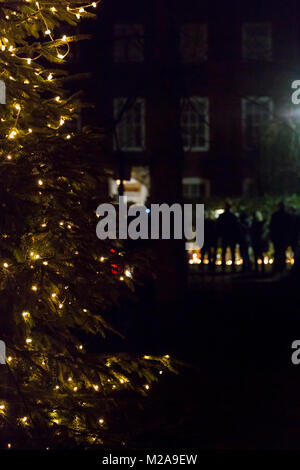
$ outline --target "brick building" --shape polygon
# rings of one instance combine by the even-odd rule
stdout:
[[[273,2],[269,0],[229,0],[225,2],[188,0],[184,2],[173,0],[167,20],[162,16],[157,22],[163,30],[165,20],[172,31],[176,59],[166,65],[172,72],[180,109],[181,136],[184,153],[184,161],[182,179],[185,200],[203,200],[212,196],[251,195],[257,191],[257,170],[262,136],[272,121],[280,122],[289,112],[291,105],[291,82],[300,77],[299,56],[299,34],[300,6],[297,0],[288,0],[279,8],[272,8]],[[151,188],[151,176],[148,170],[151,165],[151,154],[148,150],[154,131],[154,123],[149,114],[149,96],[153,96],[155,83],[151,76],[152,56],[158,53],[156,48],[151,46],[151,16],[154,2],[150,0],[103,0],[99,10],[98,20],[93,24],[93,41],[86,45],[82,55],[87,69],[93,72],[93,78],[89,83],[88,99],[96,104],[95,109],[83,118],[104,126],[108,134],[107,144],[112,175],[109,192],[116,193],[120,178],[125,180],[125,192],[136,202],[142,202]],[[161,185],[168,185],[168,174],[162,174]]]

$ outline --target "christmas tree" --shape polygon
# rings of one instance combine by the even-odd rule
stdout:
[[[1,365],[0,404],[1,448],[88,448],[103,444],[119,443],[125,436],[115,432],[114,419],[118,413],[118,406],[130,390],[147,394],[152,381],[157,379],[163,368],[170,368],[169,356],[158,358],[138,354],[110,353],[106,341],[107,332],[115,333],[109,321],[109,312],[114,308],[120,295],[125,295],[134,285],[136,259],[117,242],[98,240],[96,236],[96,207],[101,203],[100,188],[103,174],[100,157],[103,153],[100,132],[87,128],[77,131],[75,125],[80,106],[79,95],[67,91],[70,78],[63,65],[67,61],[73,41],[87,38],[71,34],[81,19],[95,14],[98,2],[86,5],[76,0],[0,0],[0,43],[1,79],[6,87],[6,104],[1,106],[0,137],[0,171],[1,177],[0,200],[0,247],[1,251],[0,280],[1,339],[6,345],[6,365]],[[93,353],[88,348],[89,338],[102,335],[101,352]]]

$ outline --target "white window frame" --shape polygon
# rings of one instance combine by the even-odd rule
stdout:
[[[201,185],[205,186],[204,194],[204,198],[206,198],[210,197],[210,180],[201,178],[202,177],[186,177],[182,179],[182,185],[185,186],[198,186],[199,188],[199,195],[195,197],[202,197],[200,193],[201,193],[200,189]],[[184,196],[184,192],[183,190],[183,194]]]
[[[145,130],[146,125],[145,121],[146,111],[146,103],[144,98],[138,97],[135,101],[133,106],[137,104],[141,104],[141,139],[142,141],[141,146],[133,146],[127,145],[119,148],[117,144],[116,139],[114,139],[114,149],[115,151],[119,149],[123,151],[140,152],[145,150],[145,140],[146,128]],[[120,99],[125,104],[128,98],[124,97],[115,97],[114,100],[114,116],[117,120],[120,107]],[[118,126],[122,126],[122,118],[120,122],[116,125],[116,135],[119,140],[118,133]],[[124,112],[124,116],[131,111],[132,107]]]
[[[209,109],[209,97],[192,96],[190,97],[182,98],[181,103],[181,121],[182,133],[184,128],[183,115],[184,107],[187,106],[187,102],[189,102],[189,106],[193,106],[197,107],[198,104],[205,104],[206,106],[205,114],[204,119],[205,120],[204,127],[204,139],[205,143],[201,146],[195,146],[193,147],[184,145],[184,152],[206,152],[209,150],[210,144],[209,140],[210,136],[209,120],[210,116]],[[199,124],[201,121],[200,116],[198,116]],[[190,121],[190,128],[194,124]]]
[[[144,62],[144,37],[145,29],[143,24],[117,23],[114,26],[114,42],[113,53],[114,63],[121,64],[140,63]],[[138,45],[135,41],[139,40],[133,36],[139,34],[139,29],[141,30],[141,34],[143,35],[141,47],[142,49],[140,52],[138,49]],[[122,40],[123,42],[124,52],[127,48],[127,54],[124,53],[124,56],[120,53]],[[124,37],[119,32],[123,27],[124,33]],[[136,51],[134,51],[136,47]]]
[[[242,24],[242,56],[244,60],[252,60],[267,61],[271,61],[273,56],[273,44],[272,23],[270,22],[247,22]],[[268,57],[249,57],[248,51],[248,47],[246,45],[248,38],[248,36],[247,27],[252,26],[254,27],[259,25],[265,25],[268,30],[269,35],[266,35],[268,43],[267,47],[267,51]]]
[[[205,23],[182,23],[180,31],[180,52],[181,60],[183,64],[190,64],[203,62],[208,59],[208,25]],[[195,55],[194,59],[185,56],[184,37],[190,34],[192,40],[193,40],[192,35],[192,31],[188,31],[189,26],[191,29],[195,28],[195,31],[199,26],[202,30],[203,34],[203,54],[199,53],[199,60],[197,57],[196,44],[197,38],[194,38],[195,44]]]
[[[262,96],[249,96],[247,97],[242,99],[242,123],[243,139],[245,148],[250,146],[248,142],[246,142],[246,119],[248,114],[247,111],[247,105],[252,102],[257,104],[259,106],[264,106],[268,104],[269,108],[269,120],[271,121],[273,117],[274,103],[272,97]],[[256,125],[259,126],[259,124]]]

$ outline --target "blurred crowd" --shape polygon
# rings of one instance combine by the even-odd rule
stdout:
[[[270,249],[272,241],[274,253],[274,261],[273,266],[275,271],[281,272],[285,269],[286,263],[286,251],[288,247],[292,248],[296,261],[299,250],[300,226],[300,214],[294,207],[287,210],[283,202],[279,203],[275,211],[272,215],[269,224],[264,219],[260,211],[250,214],[243,210],[238,214],[234,213],[230,203],[228,202],[223,213],[216,220],[213,213],[207,212],[205,219],[205,230],[204,245],[201,251],[202,262],[206,255],[211,269],[215,269],[215,264],[218,246],[222,252],[222,266],[224,270],[226,266],[226,253],[229,248],[232,260],[231,267],[234,271],[236,267],[235,259],[236,257],[236,248],[239,246],[244,271],[258,270],[259,263],[264,271],[264,264],[258,260],[263,260],[264,256]]]

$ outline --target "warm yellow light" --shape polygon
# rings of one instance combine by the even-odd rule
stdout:
[[[37,291],[37,287],[38,286],[34,285],[30,288],[34,291]]]
[[[32,343],[32,339],[31,338],[27,338],[26,341],[27,344],[31,344]]]
[[[148,391],[150,388],[150,386],[149,385],[145,385],[145,387]]]
[[[100,425],[104,424],[104,419],[102,418],[100,419],[99,420],[99,424],[102,424]]]
[[[99,390],[99,386],[97,385],[93,385],[94,390],[97,391]]]
[[[38,185],[41,186],[43,185],[43,182],[40,178],[38,181]]]
[[[19,112],[21,109],[21,108],[20,104],[16,103],[15,106],[15,107]]]
[[[23,313],[22,311],[22,316],[25,318],[29,316],[30,315],[28,311],[24,311]]]
[[[8,268],[9,264],[8,266],[8,263],[4,262],[6,263],[3,263],[4,268]]]
[[[56,96],[55,99],[58,103],[59,102],[61,98],[59,97],[61,96]]]
[[[27,61],[28,64],[30,65],[32,61],[32,59],[30,58],[28,58]]]

